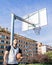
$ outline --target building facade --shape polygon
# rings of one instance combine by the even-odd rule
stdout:
[[[40,43],[36,41],[25,37],[18,34],[14,34],[14,39],[15,37],[18,41],[18,42],[17,46],[22,49],[22,52],[24,59],[20,62],[24,63],[29,62],[33,57],[34,59],[34,56],[38,54],[42,54],[42,45],[43,47],[42,43]],[[9,45],[10,45],[10,31],[8,31],[7,27],[6,29],[1,27],[0,28],[0,64],[4,63],[3,62],[3,57],[5,49],[6,46]],[[47,49],[47,51],[48,51],[48,50]]]
[[[38,50],[37,45],[36,41],[37,43],[37,41],[30,39],[20,35],[16,34],[14,34],[14,39],[15,37],[18,41],[18,45],[17,46],[22,49],[22,52],[24,59],[21,61],[25,63],[26,61],[27,63],[29,59],[30,61],[31,57],[32,57],[36,54],[38,54],[37,48]],[[6,46],[10,44],[10,31],[9,33],[8,29],[5,29],[0,27],[0,64],[4,63],[3,62],[3,57],[5,49]]]
[[[49,51],[52,51],[52,46],[46,45],[43,44],[38,42],[38,54],[44,54]]]

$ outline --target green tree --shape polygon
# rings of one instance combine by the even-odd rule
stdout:
[[[46,52],[45,56],[46,54],[48,57],[48,63],[52,63],[52,51],[48,51],[50,52]]]
[[[50,52],[46,52],[46,54],[51,60],[52,58],[52,51],[48,51]]]

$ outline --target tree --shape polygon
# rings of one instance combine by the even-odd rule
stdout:
[[[45,56],[46,54],[51,60],[52,58],[52,51],[48,51],[50,52],[46,52]]]

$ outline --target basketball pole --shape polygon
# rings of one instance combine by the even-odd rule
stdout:
[[[23,22],[30,24],[35,27],[35,25],[31,23],[20,17],[15,15],[15,14],[12,13],[11,16],[11,30],[10,41],[10,45],[12,45],[14,38],[14,24],[16,19],[17,19]]]
[[[11,14],[11,35],[10,39],[11,37],[10,41],[10,45],[12,45],[14,38],[14,22],[15,18],[14,20],[14,14]]]

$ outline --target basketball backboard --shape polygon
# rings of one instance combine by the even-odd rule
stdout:
[[[22,23],[22,31],[24,31],[36,28],[37,27],[41,27],[47,25],[47,19],[46,8],[45,8],[43,9],[42,9],[38,11],[32,13],[23,17],[25,20],[35,25],[34,27],[33,25],[23,22]]]

